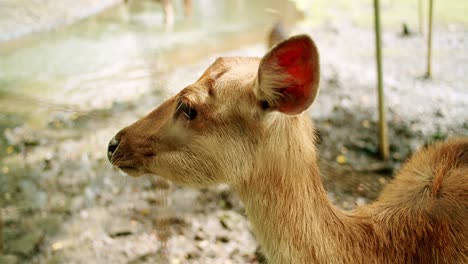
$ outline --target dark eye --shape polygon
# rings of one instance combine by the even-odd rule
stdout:
[[[195,109],[185,102],[181,101],[178,105],[177,110],[178,113],[183,114],[186,118],[190,120],[194,120],[197,116],[198,113],[197,112]]]
[[[264,100],[263,99],[260,103],[262,109],[265,110],[269,109],[270,107],[269,103],[267,102],[269,101]]]

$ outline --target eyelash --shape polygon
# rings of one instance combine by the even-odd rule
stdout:
[[[183,101],[180,101],[178,104],[177,109],[177,113],[185,114],[183,115],[189,120],[194,120],[197,116],[198,114],[196,110],[189,104]]]

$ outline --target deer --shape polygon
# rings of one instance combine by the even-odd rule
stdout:
[[[339,209],[328,198],[320,177],[317,158],[316,136],[313,124],[306,111],[313,102],[318,92],[320,68],[318,48],[308,35],[295,35],[276,45],[261,58],[243,57],[219,57],[193,84],[189,85],[142,118],[119,131],[110,141],[107,152],[110,163],[132,177],[148,174],[161,176],[177,184],[198,188],[227,183],[243,202],[247,218],[251,221],[253,232],[269,263],[468,263],[468,137],[451,139],[433,144],[418,151],[403,165],[375,202],[347,211]]]
[[[267,48],[271,49],[273,47],[277,44],[286,39],[288,34],[284,24],[281,20],[278,20],[273,26],[270,30],[268,35],[267,36]]]
[[[174,22],[175,18],[174,13],[174,5],[172,0],[161,0],[162,8],[163,6],[164,22],[167,30],[172,29]],[[186,18],[191,18],[192,16],[192,0],[185,0],[183,1],[184,9],[184,14]],[[127,6],[130,5],[130,0],[124,0],[124,4]]]

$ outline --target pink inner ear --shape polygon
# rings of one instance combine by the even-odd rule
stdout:
[[[282,89],[281,92],[284,96],[284,100],[278,106],[278,110],[288,114],[298,114],[307,108],[314,99],[316,90],[313,86],[315,82],[314,78],[319,78],[315,76],[317,71],[313,56],[313,51],[310,46],[301,41],[296,42],[284,47],[276,53],[278,64],[294,78],[296,84]],[[288,83],[286,79],[284,83]]]
[[[280,66],[287,67],[297,61],[299,57],[301,57],[302,54],[304,50],[303,45],[291,45],[290,47],[286,47],[281,50],[281,54],[278,54],[278,63]]]

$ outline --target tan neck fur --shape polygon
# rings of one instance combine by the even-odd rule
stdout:
[[[335,255],[337,251],[346,252],[346,247],[351,245],[347,238],[357,232],[359,225],[353,223],[353,219],[333,206],[328,199],[320,178],[316,158],[313,130],[309,120],[300,116],[295,117],[283,117],[271,126],[272,130],[265,133],[267,145],[259,146],[257,161],[260,161],[250,177],[236,188],[245,205],[248,216],[253,225],[257,238],[264,248],[270,263],[331,263],[329,257]],[[278,135],[277,131],[289,131],[290,135]],[[296,129],[284,130],[281,126],[290,126]],[[338,228],[346,225],[347,229]],[[303,131],[310,131],[309,135]],[[282,146],[280,151],[278,146]]]

